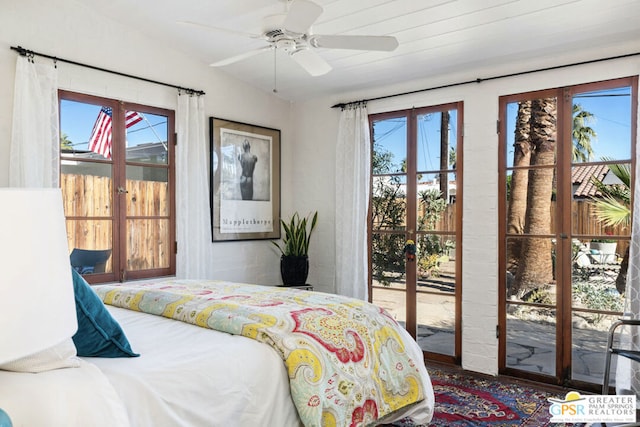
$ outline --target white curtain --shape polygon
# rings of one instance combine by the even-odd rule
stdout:
[[[636,146],[635,178],[633,200],[633,216],[628,269],[625,294],[625,316],[640,320],[640,186],[637,182],[640,172],[640,149]],[[626,394],[633,393],[640,397],[640,364],[627,358],[617,357],[616,390],[618,394]],[[640,327],[623,327],[621,341],[623,347],[640,351]],[[639,110],[638,123],[640,123],[640,108]]]
[[[50,60],[43,64],[34,63],[32,58],[18,55],[17,59],[14,94],[14,104],[10,152],[9,183],[11,187],[59,187],[59,129],[57,87],[57,71],[54,64]]]
[[[197,279],[211,278],[213,269],[212,243],[209,200],[208,171],[208,144],[205,134],[206,127],[203,96],[178,94],[177,121],[176,180],[176,194],[177,214],[176,231],[178,244],[176,277],[180,278]]]
[[[368,300],[367,215],[369,201],[370,177],[370,156],[371,152],[367,108],[364,104],[345,106],[340,117],[336,155],[336,237],[336,293],[364,300]]]

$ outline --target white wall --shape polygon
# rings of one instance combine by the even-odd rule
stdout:
[[[291,211],[292,177],[292,131],[290,127],[290,104],[268,93],[260,91],[231,79],[222,73],[154,41],[138,35],[122,27],[118,23],[96,16],[80,2],[69,0],[44,1],[34,0],[2,1],[0,17],[0,132],[0,186],[7,186],[9,181],[8,165],[15,68],[17,54],[9,46],[20,46],[43,53],[176,85],[206,91],[205,101],[207,115],[256,124],[280,129],[282,138],[282,210],[286,213]],[[64,89],[176,110],[178,90],[59,62],[59,86]],[[215,267],[217,278],[255,283],[280,284],[279,258],[269,241],[252,242],[226,242],[214,244],[215,258],[211,261]],[[50,61],[37,57],[35,61]]]
[[[496,374],[498,369],[498,341],[495,334],[498,317],[497,239],[498,231],[498,136],[496,132],[496,121],[498,117],[498,97],[505,95],[635,75],[640,73],[640,56],[627,59],[561,69],[424,92],[368,102],[369,114],[458,101],[464,101],[464,173],[463,178],[462,321],[462,364],[465,369]],[[336,155],[335,144],[340,110],[330,108],[333,104],[405,92],[509,73],[519,70],[537,69],[558,63],[557,57],[529,64],[513,64],[508,68],[478,70],[426,81],[409,83],[392,87],[382,87],[370,92],[356,92],[322,100],[315,100],[297,104],[294,113],[294,122],[299,124],[295,134],[305,134],[296,147],[295,158],[307,181],[316,180],[314,184],[307,183],[295,194],[298,200],[322,202],[321,214],[324,221],[323,235],[315,248],[319,257],[318,266],[327,266],[328,270],[317,273],[317,279],[330,284],[334,273],[331,257],[335,254],[331,239],[334,221],[327,221],[332,215],[335,219],[334,184],[331,177],[334,165]],[[616,51],[608,50],[568,55],[562,63],[573,63],[592,58],[616,56]],[[620,51],[634,51],[628,46],[619,46]],[[300,127],[307,128],[308,132],[301,132]]]
[[[335,292],[335,154],[335,148],[337,136],[337,126],[340,110],[328,108],[324,99],[317,102],[310,101],[294,108],[296,112],[292,120],[295,124],[293,152],[292,176],[295,186],[293,205],[303,215],[318,210],[318,224],[311,241],[309,251],[310,267],[308,282],[314,285],[315,289],[326,292]]]

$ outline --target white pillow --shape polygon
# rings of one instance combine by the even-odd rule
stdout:
[[[36,374],[16,372],[0,371],[0,406],[10,417],[14,427],[23,426],[37,426],[76,427],[80,426],[103,427],[129,427],[130,425],[124,404],[105,375],[93,364],[80,360],[80,366],[75,369],[57,369]]]
[[[71,338],[68,338],[61,343],[39,352],[0,365],[0,370],[20,372],[28,372],[35,373],[57,369],[66,368],[75,368],[80,366],[80,361],[76,356],[76,348]]]

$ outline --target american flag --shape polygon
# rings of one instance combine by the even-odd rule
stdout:
[[[89,142],[89,150],[101,155],[107,159],[111,159],[112,131],[112,108],[108,107],[102,107],[94,125]],[[125,120],[125,126],[128,128],[143,120],[143,116],[137,112],[133,111],[126,111]]]

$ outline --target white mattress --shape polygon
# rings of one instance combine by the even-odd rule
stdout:
[[[281,358],[275,350],[265,344],[240,336],[235,336],[148,314],[107,306],[124,330],[134,350],[142,355],[137,358],[116,359],[98,358],[82,358],[98,366],[109,380],[125,404],[130,424],[137,427],[188,426],[273,426],[284,427],[301,425],[289,392],[288,376]]]

